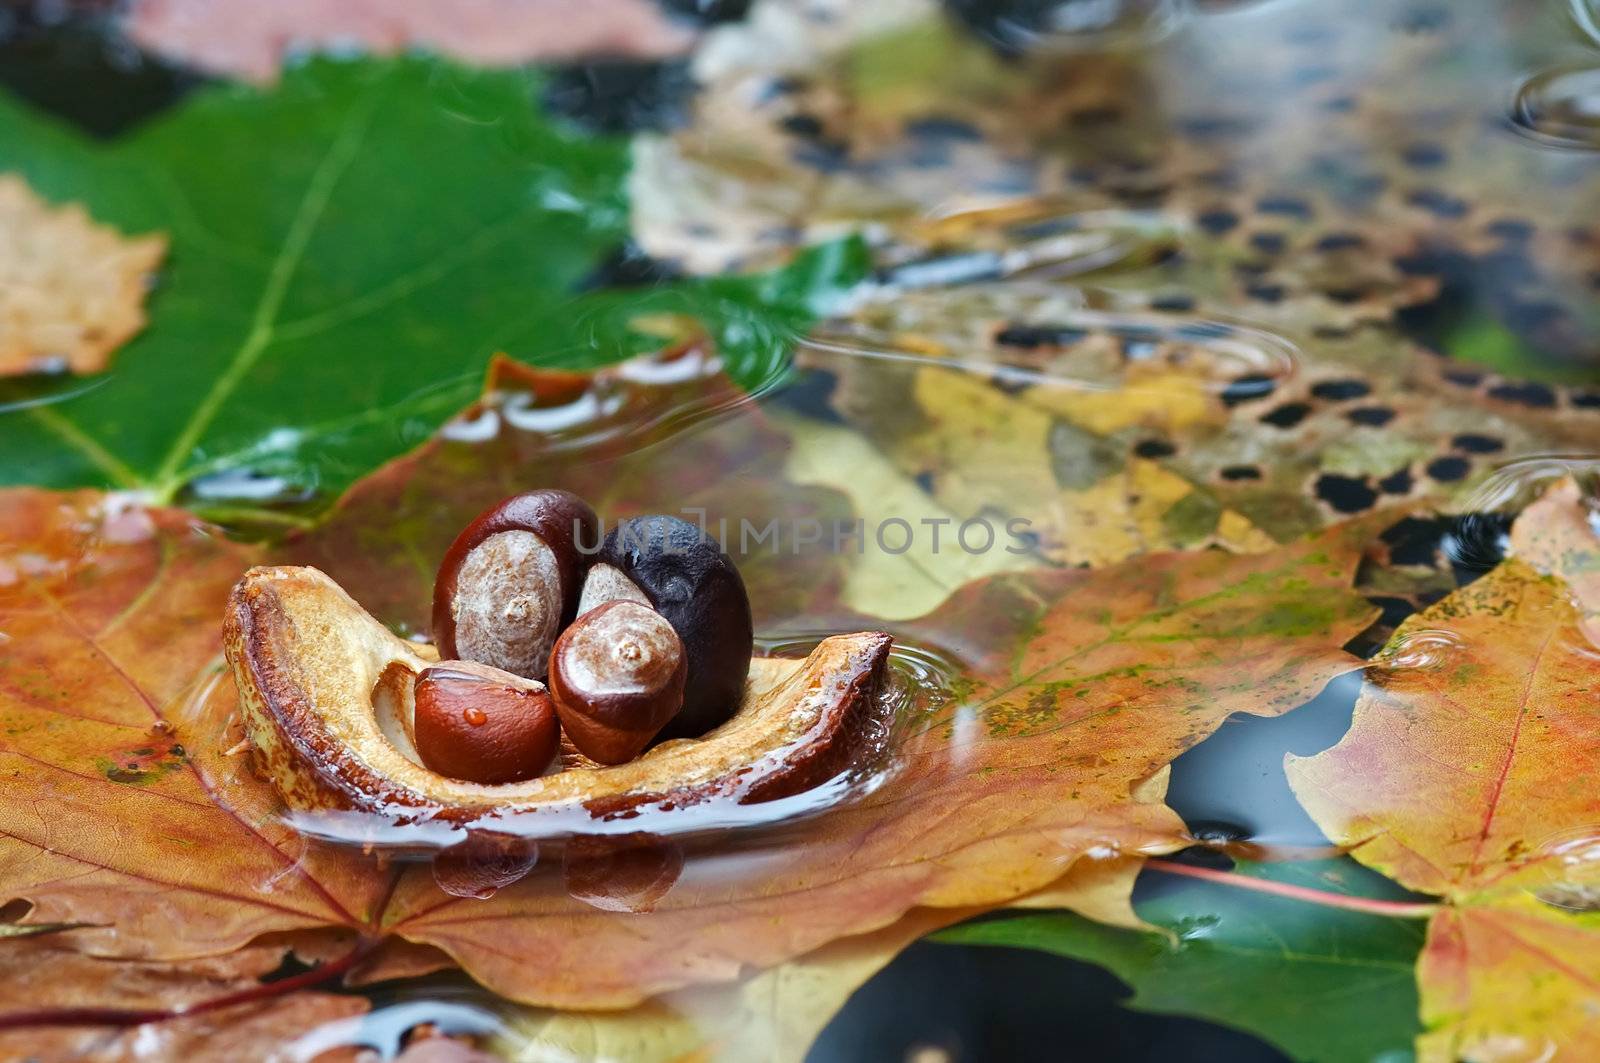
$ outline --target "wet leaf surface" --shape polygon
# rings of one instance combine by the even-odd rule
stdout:
[[[1558,389],[1544,389],[1548,406],[1511,401],[1505,384],[1482,374],[1453,374],[1435,356],[1370,336],[1296,343],[1279,334],[1224,320],[1128,308],[1115,290],[989,285],[862,300],[847,321],[830,323],[799,355],[801,363],[828,377],[826,404],[960,522],[988,512],[1029,520],[1044,557],[1062,563],[1106,564],[1152,550],[1220,545],[1248,552],[1387,505],[1424,502],[1447,509],[1471,509],[1498,469],[1523,456],[1582,449],[1600,433],[1600,416]]]
[[[959,909],[913,913],[880,930],[839,940],[797,959],[752,974],[730,985],[686,989],[624,1011],[594,1012],[524,1009],[511,1012],[505,1029],[491,1045],[508,1060],[531,1062],[553,1058],[602,1058],[623,1063],[641,1063],[670,1058],[762,1059],[777,1063],[800,1063],[820,1031],[854,991],[913,941],[961,917]]]
[[[76,949],[62,935],[0,942],[0,1008],[8,1013],[60,1006],[167,1009],[190,1005],[260,985],[261,978],[277,970],[292,950],[287,944],[256,944],[222,956],[179,964],[95,958]],[[88,1027],[0,1032],[0,1052],[11,1058],[53,1063],[159,1058],[228,1063],[235,1060],[277,1058],[301,1036],[326,1023],[363,1014],[369,1005],[362,997],[321,992],[299,992],[275,999],[246,1004],[147,1027],[118,1030]]]
[[[339,487],[420,440],[476,393],[487,358],[530,316],[558,303],[623,233],[619,188],[626,162],[622,145],[558,131],[529,106],[535,79],[524,73],[476,73],[421,59],[384,62],[316,62],[296,69],[273,91],[218,86],[198,92],[171,114],[107,146],[91,144],[12,100],[0,101],[0,167],[18,171],[47,200],[80,202],[100,221],[127,232],[171,231],[171,260],[151,305],[151,325],[122,351],[116,375],[101,387],[0,418],[8,479],[58,486],[139,488],[164,501],[195,482],[197,501],[249,505]],[[250,151],[213,151],[223,136]]]
[[[1596,1027],[1587,1011],[1597,977],[1593,900],[1599,882],[1593,833],[1600,812],[1584,768],[1598,739],[1593,692],[1597,653],[1582,623],[1593,602],[1592,574],[1600,547],[1577,487],[1566,481],[1526,511],[1512,530],[1513,558],[1402,625],[1376,662],[1349,733],[1333,750],[1287,765],[1296,793],[1322,829],[1361,861],[1409,888],[1443,897],[1449,904],[1432,920],[1419,967],[1424,1024],[1418,1052],[1428,1059],[1585,1058],[1595,1050]]]
[[[1227,2],[1179,15],[1182,30],[1120,50],[1097,47],[1093,35],[1049,34],[1014,56],[965,35],[928,0],[858,7],[847,4],[766,3],[748,24],[716,30],[696,58],[696,72],[706,84],[686,130],[641,141],[633,183],[634,227],[647,251],[702,272],[768,260],[790,246],[869,218],[877,227],[891,276],[913,288],[999,280],[1110,278],[1152,304],[1232,311],[1265,325],[1338,338],[1374,325],[1513,377],[1593,384],[1596,368],[1584,336],[1593,314],[1586,278],[1595,268],[1591,159],[1582,153],[1536,152],[1504,134],[1505,85],[1482,73],[1516,56],[1566,54],[1567,33],[1536,6],[1463,5],[1419,14],[1405,0],[1362,0],[1337,12],[1297,5],[1235,13]],[[1528,187],[1561,189],[1530,208]],[[1459,313],[1463,298],[1477,304],[1477,314]]]
[[[440,947],[495,991],[518,999],[571,1006],[620,1005],[685,984],[724,980],[891,922],[914,906],[994,905],[1043,886],[1086,857],[1169,850],[1182,844],[1181,824],[1139,785],[1236,710],[1275,714],[1293,707],[1357,661],[1337,647],[1366,625],[1374,611],[1349,588],[1368,528],[1352,526],[1266,554],[1158,555],[1118,569],[1023,572],[974,582],[929,616],[896,626],[902,641],[965,663],[943,681],[958,697],[904,721],[876,789],[808,821],[799,849],[755,830],[735,849],[691,854],[645,921],[573,898],[564,877],[539,870],[482,902],[442,893],[427,865],[389,865],[298,835],[273,814],[274,796],[248,773],[247,758],[223,755],[235,742],[233,689],[217,671],[215,613],[230,582],[261,552],[227,544],[179,513],[105,509],[101,498],[22,491],[7,496],[5,617],[15,793],[39,796],[7,803],[9,844],[29,856],[8,865],[6,892],[35,902],[35,919],[115,924],[82,933],[97,951],[167,957],[226,951],[265,931],[333,925]],[[783,450],[755,408],[638,450],[638,435],[602,440],[564,477],[558,439],[506,428],[486,443],[439,441],[347,498],[343,513],[382,507],[395,549],[341,537],[336,521],[323,550],[346,541],[346,586],[389,620],[388,602],[425,603],[427,546],[407,542],[401,528],[445,529],[440,474],[470,495],[502,487],[465,469],[536,470],[541,484],[587,490],[610,516],[661,508],[689,497],[682,478],[728,488],[727,459],[773,461]],[[94,827],[62,828],[33,811],[42,799],[55,809],[94,808]],[[782,492],[720,502],[724,512],[762,516],[761,504],[793,505]],[[815,623],[833,629],[849,620],[812,584]],[[180,771],[171,747],[132,745],[164,720],[183,752]],[[650,417],[649,387],[617,404]],[[46,679],[67,662],[78,679],[70,688]],[[131,843],[110,850],[99,833],[132,833]],[[637,364],[615,372],[610,387],[649,369]],[[716,385],[686,385],[716,408]],[[428,517],[408,524],[407,507],[427,507]]]

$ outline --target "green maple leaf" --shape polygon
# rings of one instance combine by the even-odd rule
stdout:
[[[489,356],[501,348],[534,362],[584,367],[624,358],[651,345],[628,327],[634,315],[667,310],[701,318],[738,380],[750,387],[769,380],[786,365],[787,342],[835,292],[855,282],[865,270],[864,253],[851,241],[825,247],[772,274],[690,281],[629,291],[578,294],[581,282],[627,233],[626,144],[565,128],[539,113],[535,73],[470,70],[414,56],[400,60],[318,61],[293,69],[271,90],[225,85],[203,91],[168,115],[109,145],[92,143],[13,101],[0,98],[0,171],[18,171],[47,199],[82,202],[95,218],[128,233],[167,231],[173,246],[151,301],[149,327],[120,351],[105,377],[52,383],[57,401],[15,404],[0,420],[1,482],[121,488],[233,519],[271,518],[263,504],[302,494],[320,504],[384,461],[414,446],[477,394]]]
[[[1423,921],[1327,906],[1218,883],[1163,875],[1136,907],[1140,917],[1171,932],[1172,937],[1106,926],[1068,912],[1018,914],[954,927],[933,936],[938,941],[1033,948],[1106,966],[1135,990],[1128,1005],[1139,1010],[1195,1016],[1245,1030],[1273,1042],[1295,1058],[1330,1063],[1405,1060],[1420,1029],[1414,965],[1423,940]],[[1404,895],[1393,884],[1345,859],[1240,865],[1240,875],[1344,896],[1387,899]]]
[[[90,143],[11,101],[0,100],[0,170],[16,170],[52,201],[81,201],[96,218],[129,233],[168,230],[173,249],[152,301],[150,326],[118,354],[109,378],[68,401],[34,406],[0,420],[6,479],[55,486],[110,486],[139,490],[162,502],[211,474],[246,469],[306,489],[336,489],[423,437],[476,392],[486,358],[521,321],[560,301],[625,230],[625,146],[557,129],[531,105],[534,80],[526,73],[474,72],[416,58],[381,62],[316,62],[294,70],[272,91],[226,85],[202,92],[165,117],[108,146]]]

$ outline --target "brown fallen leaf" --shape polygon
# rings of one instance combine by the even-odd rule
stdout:
[[[278,0],[270,5],[241,0],[136,0],[127,18],[127,34],[142,46],[210,71],[256,81],[273,81],[282,63],[297,51],[347,50],[353,45],[384,55],[419,46],[477,64],[499,66],[588,55],[664,56],[682,52],[694,36],[669,20],[659,6],[644,0],[456,0],[448,5],[417,0],[398,3],[372,0]]]
[[[168,959],[225,953],[266,932],[332,926],[439,947],[495,992],[520,1000],[563,1006],[615,1007],[695,982],[723,981],[890,923],[914,907],[994,906],[1046,885],[1083,859],[1172,850],[1185,843],[1181,822],[1163,806],[1140,800],[1135,788],[1237,710],[1273,714],[1297,704],[1356,661],[1337,647],[1368,622],[1372,610],[1348,589],[1365,531],[1350,527],[1261,556],[1162,555],[1120,568],[1009,575],[967,586],[938,613],[899,629],[907,643],[939,646],[970,664],[955,681],[963,696],[930,718],[909,721],[876,791],[805,823],[801,847],[756,830],[689,851],[682,876],[645,916],[598,909],[570,895],[558,868],[541,869],[481,902],[442,893],[427,865],[392,863],[298,835],[276,817],[272,792],[224,749],[233,744],[235,694],[217,670],[217,618],[229,584],[256,554],[171,511],[109,511],[99,496],[8,491],[0,505],[0,630],[7,634],[1,760],[8,774],[8,800],[0,806],[0,895],[31,900],[33,920],[98,924],[72,933],[79,948],[100,954]]]
[[[1337,746],[1312,758],[1289,758],[1288,773],[1299,799],[1330,838],[1353,849],[1355,858],[1412,889],[1441,896],[1448,904],[1432,920],[1419,967],[1425,1035],[1418,1042],[1424,1060],[1592,1059],[1600,1050],[1600,1023],[1593,1006],[1600,970],[1600,803],[1592,782],[1594,764],[1600,757],[1600,709],[1593,694],[1600,679],[1600,650],[1583,628],[1600,559],[1600,538],[1583,517],[1585,502],[1569,480],[1524,512],[1512,530],[1513,558],[1402,625],[1375,663],[1349,733]]]
[[[878,931],[842,938],[812,952],[723,985],[688,987],[625,1010],[602,1012],[527,1008],[508,1011],[507,1025],[491,1046],[510,1060],[540,1063],[552,1059],[604,1059],[620,1063],[653,1063],[662,1059],[762,1060],[768,1063],[801,1063],[818,1036],[851,995],[918,939],[980,913],[981,909],[916,909]],[[1082,861],[1046,889],[1018,900],[1015,905],[1036,908],[1068,908],[1112,924],[1145,927],[1128,906],[1128,891],[1144,861],[1135,856],[1116,860]],[[1148,796],[1159,803],[1161,786]]]
[[[0,173],[0,376],[67,370],[78,374],[105,370],[113,351],[143,328],[146,321],[143,305],[151,277],[166,253],[165,235],[126,236],[93,221],[81,205],[53,206],[33,193],[21,176]]]
[[[0,942],[0,1014],[54,1007],[137,1009],[172,1009],[259,986],[262,977],[277,969],[291,950],[286,944],[256,944],[222,956],[179,963],[99,959],[75,949],[70,933]],[[0,1031],[0,1057],[49,1063],[158,1059],[224,1063],[246,1059],[284,1059],[283,1047],[300,1035],[323,1024],[365,1013],[369,1003],[360,996],[302,991],[270,999],[125,1030],[86,1026]]]

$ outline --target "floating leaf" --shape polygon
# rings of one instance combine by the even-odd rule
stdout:
[[[1296,1058],[1363,1063],[1407,1050],[1418,1029],[1414,966],[1423,938],[1418,923],[1375,912],[1341,909],[1249,889],[1254,879],[1331,893],[1330,899],[1394,896],[1393,885],[1342,860],[1241,865],[1235,870],[1243,881],[1227,882],[1231,875],[1218,872],[1212,881],[1158,875],[1135,905],[1139,915],[1167,933],[1115,928],[1068,913],[1015,914],[965,924],[936,934],[933,940],[1038,949],[1108,967],[1135,990],[1127,1005],[1139,1010],[1195,1016],[1239,1028],[1270,1040]]]
[[[1589,1013],[1600,953],[1600,925],[1593,910],[1600,891],[1600,805],[1583,767],[1600,749],[1600,719],[1593,700],[1600,655],[1584,629],[1584,610],[1592,605],[1592,574],[1600,560],[1600,539],[1582,515],[1583,499],[1569,481],[1522,514],[1512,532],[1517,556],[1403,624],[1375,662],[1348,735],[1333,749],[1308,759],[1290,758],[1288,769],[1296,794],[1322,829],[1364,863],[1412,889],[1440,896],[1449,903],[1432,921],[1419,968],[1425,1033],[1417,1045],[1424,1059],[1588,1058],[1600,1049],[1600,1028]]]
[[[669,21],[657,6],[641,0],[459,0],[447,9],[421,0],[399,3],[358,0],[329,4],[314,0],[282,0],[269,5],[223,0],[145,0],[133,6],[127,21],[128,36],[146,48],[217,73],[264,81],[271,80],[293,53],[305,51],[346,52],[354,46],[384,55],[418,47],[479,64],[501,66],[587,54],[657,56],[682,51],[692,36]]]
[[[623,234],[621,184],[626,165],[624,146],[558,131],[535,111],[530,96],[538,81],[525,73],[471,73],[431,60],[312,63],[292,71],[274,91],[222,86],[202,90],[170,114],[107,146],[88,142],[10,100],[0,100],[0,169],[17,169],[45,198],[80,202],[100,221],[127,232],[171,231],[172,253],[146,329],[119,354],[117,374],[98,388],[0,416],[7,479],[53,486],[115,486],[169,501],[190,485],[198,502],[254,504],[336,489],[420,440],[475,395],[491,352],[517,337],[520,323],[566,301],[570,289]]]
[[[80,206],[53,207],[41,199],[16,175],[0,174],[0,375],[67,370],[78,374],[104,370],[113,351],[145,325],[143,303],[152,275],[165,253],[166,238],[153,234],[130,239],[91,220]]]
[[[914,907],[993,906],[1046,885],[1085,858],[1168,850],[1184,844],[1181,823],[1140,785],[1236,711],[1275,713],[1293,707],[1357,662],[1338,647],[1367,624],[1373,611],[1349,587],[1368,528],[1352,525],[1263,555],[1159,555],[1105,570],[1037,571],[994,577],[964,587],[933,615],[897,626],[902,646],[961,662],[945,679],[956,699],[912,699],[877,787],[811,819],[803,848],[752,828],[737,855],[689,850],[683,871],[645,918],[595,907],[572,895],[557,870],[543,866],[482,902],[442,893],[428,865],[380,864],[357,848],[314,842],[276,818],[274,794],[228,751],[238,740],[233,689],[217,670],[218,617],[228,584],[261,552],[227,544],[179,513],[109,507],[102,498],[20,491],[5,496],[0,630],[5,630],[8,787],[0,892],[32,901],[35,919],[104,924],[77,932],[91,951],[170,958],[227,951],[266,931],[332,926],[439,947],[492,989],[519,1000],[566,1006],[619,1006],[687,984],[725,980],[892,922]],[[727,462],[779,460],[757,408],[719,416],[683,433],[650,390],[698,395],[704,415],[737,390],[705,380],[705,357],[685,354],[593,376],[533,374],[538,388],[567,387],[566,404],[610,396],[660,442],[599,431],[617,420],[541,434],[499,423],[487,444],[473,417],[516,418],[511,396],[481,410],[345,499],[343,515],[383,511],[385,522],[332,528],[323,550],[343,543],[346,586],[387,618],[397,588],[407,588],[406,609],[425,608],[431,540],[456,502],[516,481],[591,492],[609,515],[666,508],[727,481]],[[128,783],[92,767],[154,728],[182,746],[182,766]],[[836,508],[832,493],[775,484],[752,492],[737,478],[708,516],[790,514],[799,500]],[[753,592],[838,558],[800,553],[753,566]],[[825,584],[808,588],[819,625],[860,621],[829,607]],[[42,821],[33,811],[44,799],[62,814]],[[670,368],[668,383],[640,384]]]
[[[535,1063],[553,1058],[604,1059],[618,1063],[650,1063],[665,1059],[758,1059],[776,1063],[801,1063],[816,1037],[853,992],[915,940],[960,918],[961,910],[934,910],[913,913],[880,930],[842,939],[797,959],[754,973],[728,985],[685,989],[623,1011],[592,1012],[528,1009],[513,1011],[493,1047],[508,1060]]]

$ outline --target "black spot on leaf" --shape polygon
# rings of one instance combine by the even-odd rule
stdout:
[[[1159,439],[1146,439],[1134,444],[1133,451],[1136,456],[1143,458],[1152,459],[1170,456],[1176,453],[1176,447],[1168,441]]]
[[[1455,436],[1452,440],[1452,447],[1470,453],[1482,454],[1495,453],[1504,449],[1505,444],[1499,439],[1489,436],[1472,433],[1465,433]]]
[[[1311,407],[1307,403],[1294,402],[1283,404],[1264,414],[1259,419],[1262,423],[1285,429],[1295,426],[1305,419],[1311,411]]]
[[[1323,380],[1312,386],[1311,393],[1316,398],[1331,401],[1342,401],[1367,396],[1370,392],[1370,387],[1363,381],[1356,379]]]
[[[1265,397],[1273,392],[1276,384],[1275,378],[1262,375],[1250,375],[1238,378],[1227,385],[1220,395],[1222,401],[1230,407]]]
[[[1404,495],[1410,492],[1414,484],[1414,478],[1409,467],[1398,470],[1378,481],[1378,486],[1385,494]]]
[[[1373,406],[1360,408],[1348,411],[1345,415],[1353,424],[1376,427],[1386,425],[1395,418],[1394,410],[1380,406]]]
[[[1333,474],[1322,474],[1316,480],[1314,493],[1334,510],[1341,513],[1356,513],[1365,511],[1375,504],[1378,494],[1365,480]]]

